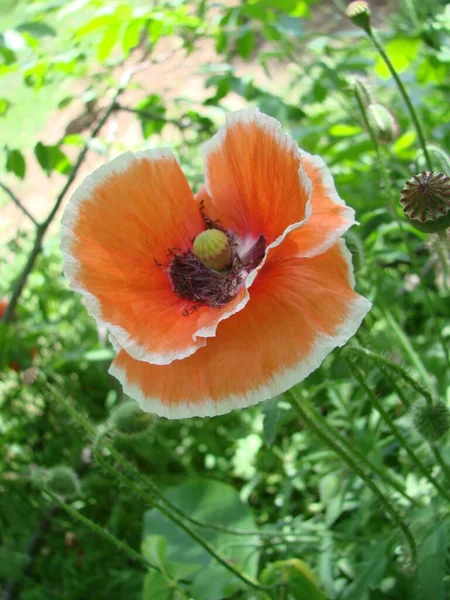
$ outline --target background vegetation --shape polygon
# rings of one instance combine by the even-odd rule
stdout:
[[[0,583],[6,600],[91,599],[202,600],[278,598],[368,600],[445,600],[448,596],[448,526],[450,453],[445,435],[435,442],[436,429],[446,418],[434,419],[431,433],[422,426],[433,403],[450,401],[449,259],[445,240],[416,231],[404,218],[398,200],[405,181],[427,166],[409,112],[383,60],[363,31],[341,16],[346,4],[305,0],[252,0],[247,2],[78,0],[0,0],[0,298],[0,490]],[[58,236],[59,210],[75,184],[89,171],[120,151],[169,144],[175,147],[194,187],[201,183],[200,144],[212,135],[228,110],[251,104],[279,119],[304,150],[322,155],[332,171],[340,194],[356,211],[360,226],[347,236],[355,258],[358,290],[375,303],[355,343],[383,356],[375,360],[358,351],[336,352],[293,393],[305,404],[319,410],[300,417],[285,397],[214,419],[165,420],[136,413],[106,370],[113,355],[104,331],[98,331],[78,295],[70,292],[62,275]],[[389,57],[406,87],[423,126],[433,169],[448,173],[449,121],[450,7],[441,0],[372,3],[373,21]],[[363,481],[321,438],[329,424],[378,470]],[[395,517],[401,517],[418,549],[415,560]],[[206,541],[205,547],[174,523],[173,514]],[[368,484],[374,480],[395,513],[390,514]],[[308,425],[307,415],[319,424],[318,436]],[[382,357],[406,371],[383,367]],[[210,548],[225,558],[225,566],[211,556]],[[245,574],[240,580],[226,566]],[[388,418],[380,417],[377,400]]]

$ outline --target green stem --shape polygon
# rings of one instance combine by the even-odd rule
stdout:
[[[130,546],[117,538],[107,530],[96,523],[68,504],[63,500],[48,489],[42,486],[38,483],[34,481],[34,485],[40,489],[45,494],[51,498],[53,502],[59,506],[71,516],[75,519],[81,522],[97,534],[109,541],[132,558],[143,565],[144,567],[153,569],[160,572],[160,569],[155,565],[154,565],[138,552]]]
[[[432,172],[432,166],[421,124],[411,101],[405,87],[383,47],[375,32],[369,29],[368,34],[369,38],[385,63],[395,81],[401,95],[406,105],[413,123],[416,130],[419,142],[424,155],[428,170]]]
[[[429,482],[446,500],[450,502],[450,494],[441,486],[439,482],[432,477],[424,464],[419,460],[414,452],[409,445],[406,439],[400,431],[375,394],[366,381],[365,375],[357,365],[350,359],[346,359],[351,371],[361,386],[367,393],[373,404],[399,443],[406,452],[412,461]]]
[[[433,390],[433,383],[420,357],[413,347],[408,337],[404,332],[392,314],[383,303],[382,307],[382,311],[388,325],[393,333],[394,333],[405,352],[418,371],[430,390]]]
[[[355,457],[371,471],[375,472],[387,484],[395,488],[399,494],[400,494],[411,503],[418,507],[422,505],[418,501],[407,494],[399,483],[389,472],[382,468],[380,468],[371,461],[361,452],[343,435],[329,425],[327,420],[308,402],[308,410],[310,414],[318,424],[332,436],[345,450],[347,452]]]
[[[429,406],[433,406],[433,399],[430,391],[412,377],[409,374],[404,368],[386,358],[382,355],[358,346],[347,346],[343,352],[344,355],[348,353],[356,353],[372,360],[381,370],[383,366],[399,376],[419,394],[424,398]]]
[[[310,416],[310,412],[308,404],[305,400],[299,401],[290,391],[284,394],[290,398],[293,406],[304,423],[355,472],[373,492],[392,519],[403,533],[409,546],[412,563],[416,565],[417,554],[416,545],[413,537],[407,525],[397,511],[391,504],[384,494],[372,480],[370,477],[352,456],[337,443],[334,436],[335,432],[331,435],[315,422],[314,418]]]
[[[185,516],[184,512],[180,518],[172,512],[168,507],[164,506],[151,498],[141,487],[118,470],[108,464],[101,456],[99,442],[94,445],[94,455],[100,466],[121,482],[138,496],[163,514],[185,532],[210,554],[213,558],[231,573],[249,586],[259,590],[272,589],[272,586],[262,586],[257,582],[233,567],[226,559],[219,555],[211,545],[195,531],[189,527],[183,519]],[[118,453],[109,446],[108,450],[113,450],[112,454],[115,458]]]
[[[165,515],[169,519],[182,529],[200,545],[217,561],[221,564],[229,571],[248,585],[259,590],[272,589],[272,586],[268,587],[262,586],[249,577],[237,570],[223,558],[215,552],[214,548],[186,524],[182,519],[186,517],[185,513],[176,508],[181,517],[176,516],[170,509],[152,500],[149,495],[133,482],[118,471],[109,466],[102,458],[99,463],[115,477],[119,479],[130,489],[139,495]],[[70,402],[65,399],[57,392],[53,386],[47,384],[57,399],[61,402],[71,415],[86,431],[94,439],[96,433],[95,429],[86,418],[73,407]],[[123,463],[124,461],[120,454],[112,446],[108,446],[108,450],[115,459]],[[167,503],[159,491],[157,493],[160,499]],[[98,442],[94,446],[94,452],[98,447]],[[152,491],[155,491],[156,487],[152,486]],[[97,460],[100,454],[97,451]]]
[[[394,194],[388,170],[379,144],[373,129],[368,118],[361,92],[358,83],[354,88],[356,99],[365,125],[367,129],[376,153],[380,169],[384,184],[387,199],[391,206],[392,211],[398,225],[408,252],[411,262],[413,268],[416,273],[420,273],[420,267],[416,260],[416,256],[410,242],[403,220],[399,217],[394,200]],[[450,370],[450,353],[448,349],[436,316],[434,307],[426,283],[423,278],[419,277],[420,284],[423,290],[429,314],[433,322],[433,326],[441,344],[448,367]]]

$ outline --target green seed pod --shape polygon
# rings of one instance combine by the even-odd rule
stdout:
[[[371,28],[370,21],[371,13],[370,8],[368,2],[361,0],[355,0],[348,5],[345,11],[345,15],[356,25],[361,28],[369,34],[371,33]]]
[[[59,496],[66,497],[76,496],[80,490],[80,483],[77,475],[73,469],[64,465],[60,465],[44,471],[43,477],[46,486],[51,491]]]
[[[193,252],[203,263],[208,268],[218,271],[222,271],[226,270],[230,267],[232,256],[231,248],[229,240],[225,233],[217,229],[209,229],[202,232],[195,238],[193,246]]]
[[[442,173],[422,171],[419,175],[414,175],[405,185],[401,192],[400,202],[403,208],[405,214],[411,224],[417,229],[426,233],[438,233],[446,230],[450,225],[450,178]]]
[[[382,143],[386,143],[394,141],[399,136],[399,126],[393,114],[384,106],[378,103],[371,103],[367,108],[367,116],[369,124],[377,140]]]
[[[143,412],[135,400],[129,400],[116,407],[111,413],[111,422],[114,428],[119,435],[126,438],[139,436],[145,433],[151,428],[154,423],[155,417],[148,413]]]
[[[450,173],[450,157],[443,149],[438,146],[434,144],[427,144],[426,147],[431,160],[433,166],[437,172]],[[424,156],[423,149],[418,152],[417,158],[415,162],[417,173],[427,169],[427,164]]]
[[[448,431],[450,428],[450,412],[446,405],[443,401],[438,401],[431,406],[424,402],[417,407],[414,414],[414,424],[423,437],[430,441],[436,441],[443,437]]]

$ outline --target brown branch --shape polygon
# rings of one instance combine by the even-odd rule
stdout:
[[[41,251],[43,239],[59,208],[85,159],[89,149],[89,142],[98,135],[100,131],[116,108],[118,99],[125,90],[132,76],[137,72],[149,66],[146,64],[129,69],[124,75],[119,86],[116,91],[112,100],[104,112],[103,115],[92,132],[89,140],[80,152],[67,180],[57,197],[54,205],[47,217],[41,224],[37,225],[36,235],[34,244],[27,261],[20,275],[14,285],[10,301],[3,316],[3,321],[7,324],[11,322],[17,304],[20,298],[29,276]]]
[[[37,221],[20,200],[9,187],[0,181],[0,187],[10,198],[28,219],[37,227],[40,225]]]
[[[181,130],[188,128],[190,124],[184,124],[179,121],[175,119],[169,119],[151,112],[144,109],[137,109],[129,107],[116,103],[115,109],[135,114],[146,119],[157,122],[161,122],[169,124],[173,124]]]

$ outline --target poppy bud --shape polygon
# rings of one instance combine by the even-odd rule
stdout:
[[[345,15],[356,25],[364,30],[365,30],[369,35],[371,31],[370,20],[371,13],[370,8],[368,2],[361,0],[355,0],[348,5],[345,11]]]
[[[77,495],[80,490],[80,485],[78,477],[73,469],[64,465],[60,465],[43,471],[40,478],[42,479],[48,489],[58,496],[69,497]]]
[[[399,131],[399,126],[393,114],[384,106],[378,103],[371,103],[367,108],[367,115],[369,124],[377,140],[382,143],[392,142],[398,137]]]
[[[206,267],[218,271],[222,271],[226,270],[230,267],[232,256],[230,243],[228,238],[225,233],[217,229],[208,229],[199,234],[194,240],[193,249],[194,254],[199,258]]]
[[[425,403],[420,404],[416,410],[414,416],[414,424],[423,437],[430,441],[436,441],[443,437],[450,428],[450,412],[443,401],[439,401],[430,406]]]
[[[111,413],[111,421],[117,433],[124,438],[139,436],[149,430],[154,421],[153,415],[143,412],[135,400],[128,400],[114,409]]]
[[[409,221],[416,229],[428,233],[439,233],[450,227],[450,178],[442,173],[422,171],[419,175],[414,175],[405,185],[401,192],[400,202]]]

